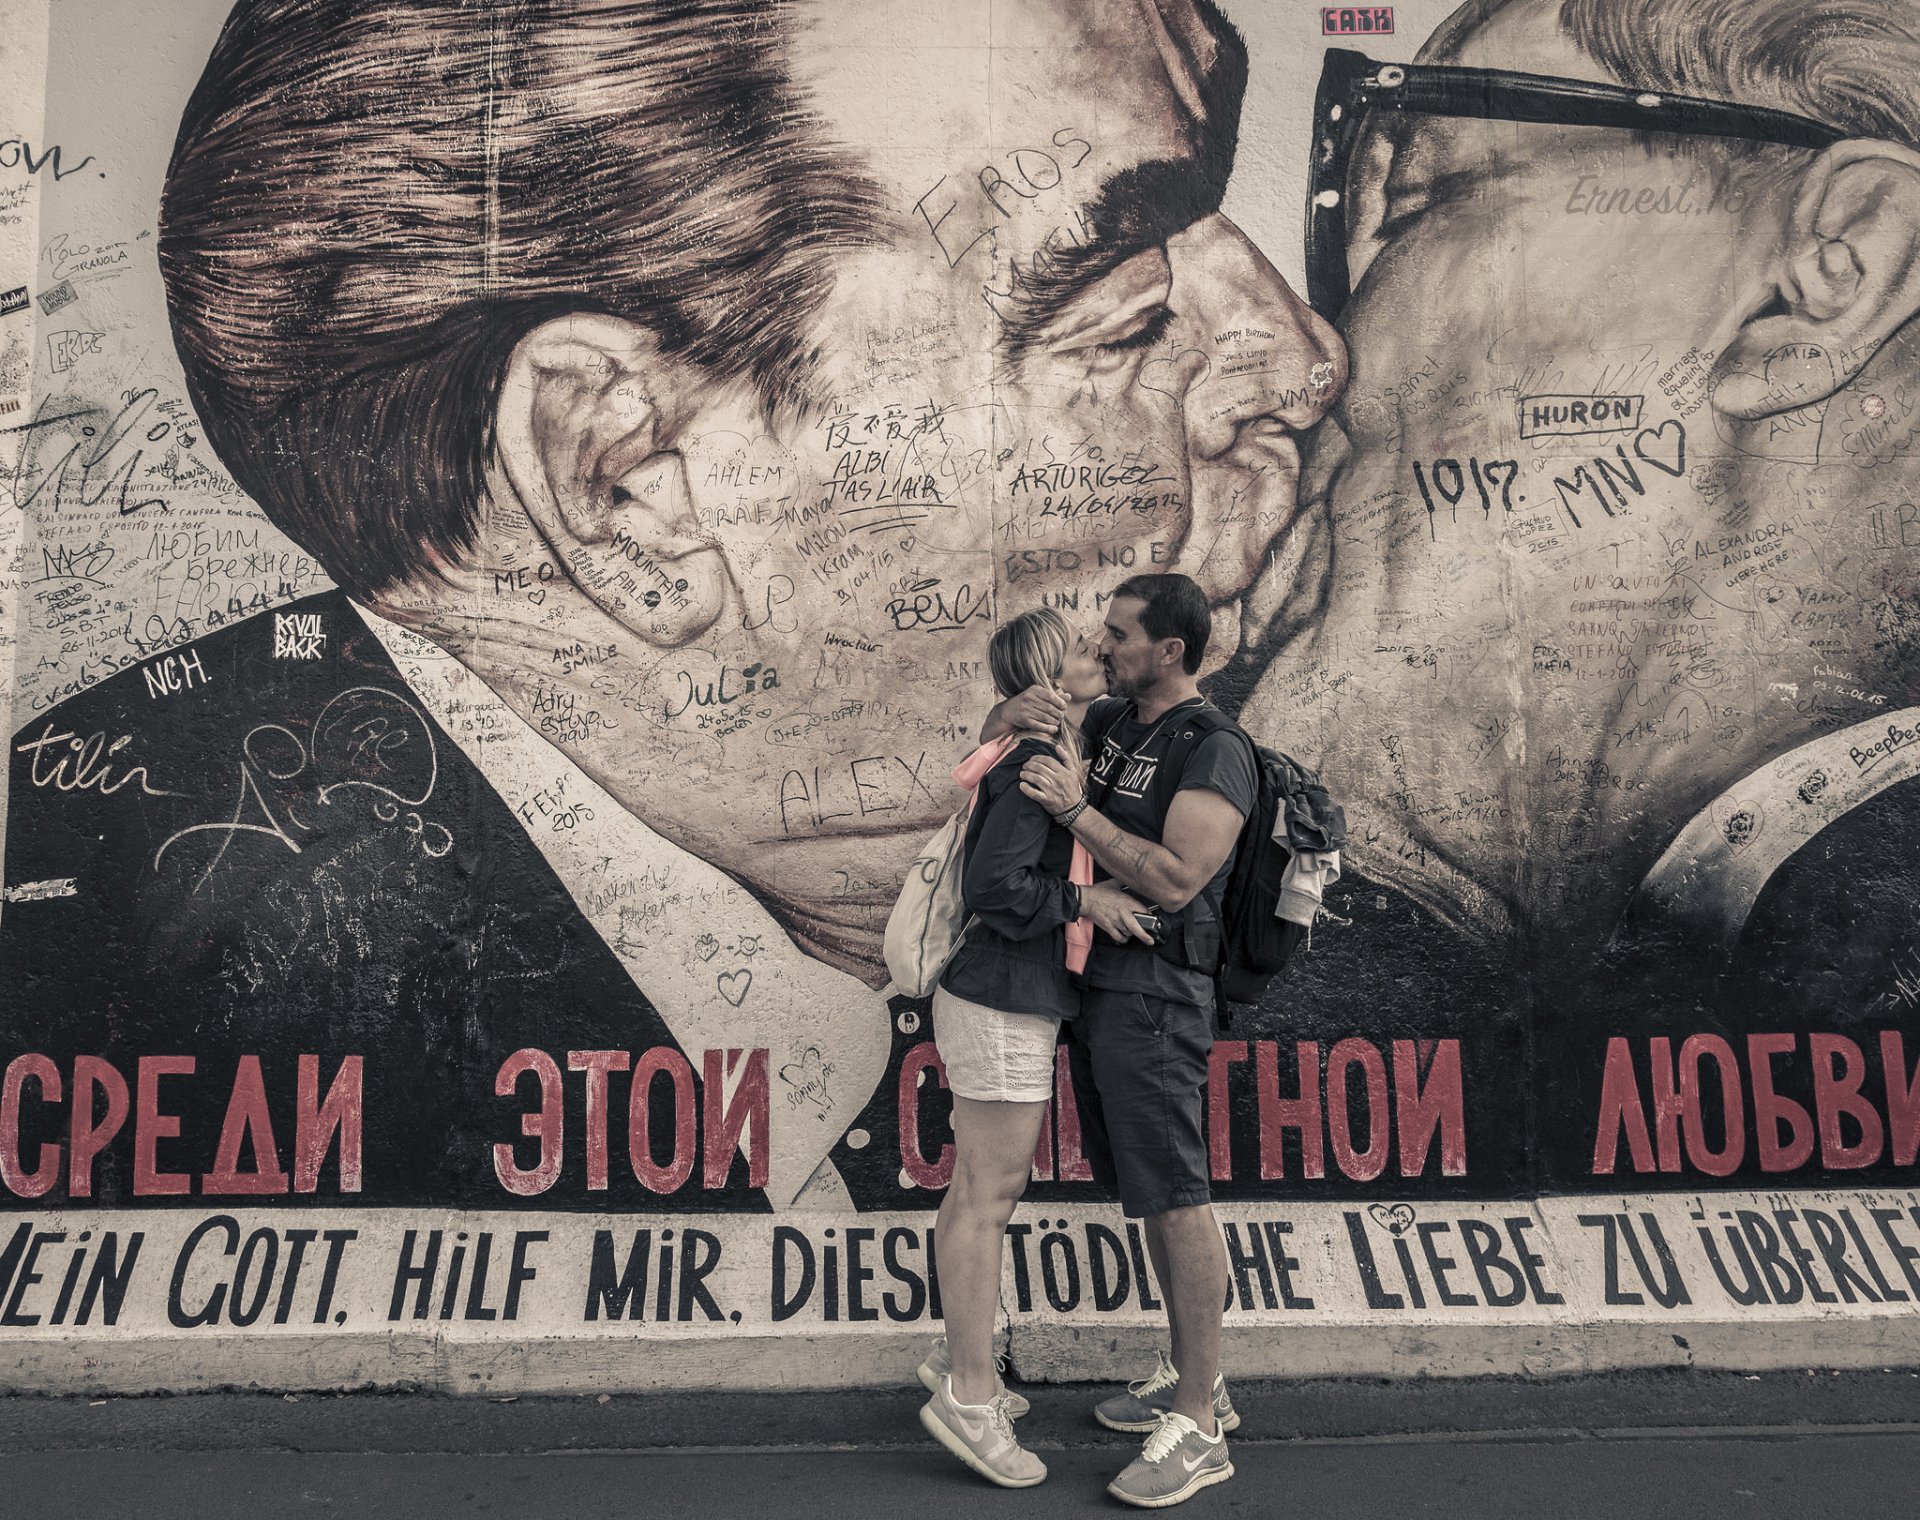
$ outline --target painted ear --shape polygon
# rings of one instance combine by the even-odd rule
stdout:
[[[635,324],[605,315],[578,314],[545,322],[522,337],[512,353],[494,417],[497,464],[553,563],[602,611],[657,648],[679,648],[712,626],[726,606],[729,589],[724,561],[697,525],[681,455],[665,446],[698,399],[701,381],[695,372],[662,356],[653,334]]]
[[[1722,413],[1754,421],[1821,402],[1853,382],[1893,334],[1920,311],[1920,154],[1888,142],[1843,142],[1821,154],[1804,172],[1780,248],[1771,299],[1746,321],[1724,355],[1714,400]]]

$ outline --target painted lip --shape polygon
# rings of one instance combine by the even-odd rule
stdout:
[[[1229,480],[1214,479],[1205,498],[1200,494],[1200,473],[1195,471],[1195,501],[1188,542],[1213,517],[1212,543],[1195,567],[1180,566],[1203,587],[1212,613],[1230,615],[1236,655],[1243,641],[1248,595],[1260,585],[1276,546],[1300,525],[1302,508],[1301,487],[1304,468],[1304,435],[1281,419],[1269,418],[1248,423],[1237,440]],[[1242,514],[1273,513],[1277,521],[1269,527],[1238,526],[1227,506]],[[1222,494],[1231,489],[1230,501]]]

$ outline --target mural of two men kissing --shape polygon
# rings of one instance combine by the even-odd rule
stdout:
[[[1920,1143],[1912,1010],[1920,999],[1920,909],[1907,881],[1920,727],[1912,551],[1920,277],[1920,30],[1895,0],[1479,0],[1409,55],[1265,56],[1317,110],[1286,168],[1237,150],[1254,51],[1210,0],[796,1],[239,0],[187,100],[136,277],[163,291],[178,378],[39,364],[6,482],[43,580],[20,603],[4,915],[8,1050],[45,1056],[6,1096],[19,1139],[0,1181],[22,1196],[162,1202],[237,1169],[221,1131],[236,1082],[259,1081],[274,1112],[351,1071],[365,1129],[358,1178],[292,1178],[333,1201],[750,1209],[914,1207],[948,1143],[923,1008],[888,994],[878,939],[907,861],[957,801],[946,778],[992,699],[983,652],[996,621],[1043,603],[1090,627],[1127,573],[1177,566],[1216,608],[1207,691],[1261,739],[1321,766],[1355,825],[1347,872],[1299,964],[1216,1050],[1216,1178],[1224,1196],[1427,1196],[1903,1176]],[[235,501],[318,565],[326,580],[191,597],[170,561],[239,583],[217,540]],[[1291,283],[1222,209],[1250,176],[1290,193],[1308,170],[1307,279]],[[165,1076],[171,1172],[130,1124],[80,1161],[95,1102],[138,1107]],[[1036,1198],[1090,1197],[1059,1114]],[[70,637],[76,597],[130,612],[111,654]],[[1426,1150],[1398,1129],[1421,1088],[1460,1103]],[[1781,1099],[1820,1116],[1819,1135],[1779,1137]],[[70,1165],[29,1173],[21,1157],[66,1142]],[[74,576],[74,531],[114,551]]]

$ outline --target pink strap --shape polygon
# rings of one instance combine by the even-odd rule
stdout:
[[[981,745],[971,754],[952,768],[951,775],[954,785],[969,791],[976,789],[985,777],[1016,744],[1021,736],[1016,731]]]
[[[1084,915],[1067,924],[1065,929],[1066,941],[1065,963],[1069,972],[1080,973],[1085,969],[1093,942],[1093,924],[1091,918]],[[1082,888],[1090,887],[1093,883],[1093,862],[1085,846],[1076,840],[1073,845],[1068,881]]]

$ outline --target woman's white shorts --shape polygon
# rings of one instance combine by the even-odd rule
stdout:
[[[950,1092],[975,1101],[1044,1102],[1053,1097],[1056,1041],[1060,1021],[1050,1016],[997,1010],[953,996],[943,987],[936,987],[931,1006],[936,1048],[945,1067]]]

